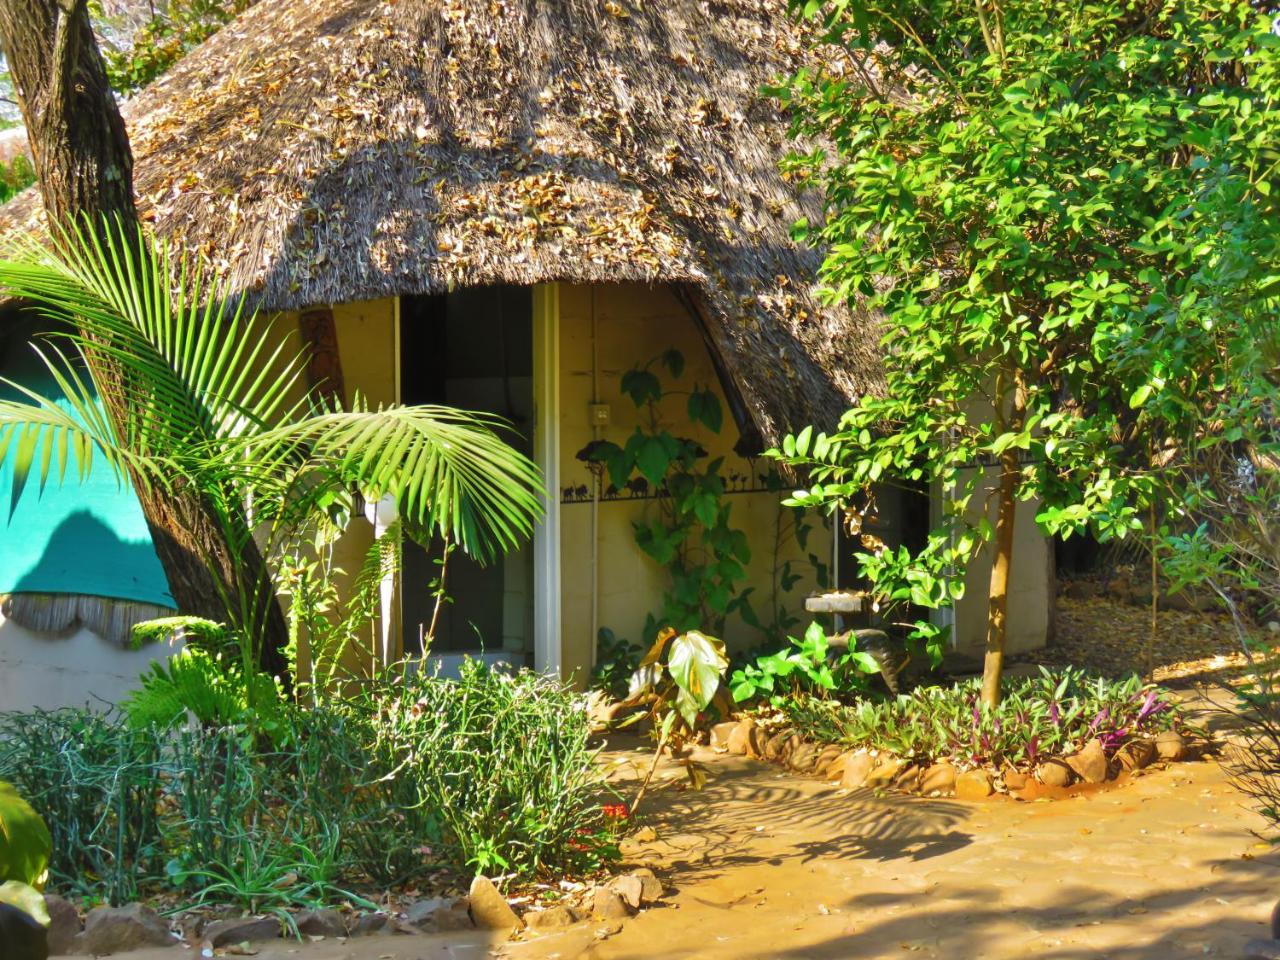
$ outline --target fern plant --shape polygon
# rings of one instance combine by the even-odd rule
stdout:
[[[283,700],[277,681],[258,671],[245,673],[238,662],[197,648],[188,648],[166,661],[155,661],[141,677],[142,687],[130,695],[121,704],[130,725],[139,728],[169,729],[184,722],[189,716],[202,726],[223,727],[245,722],[252,704],[258,726],[270,734],[276,727]]]

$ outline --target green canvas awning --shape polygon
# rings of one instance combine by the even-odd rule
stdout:
[[[90,475],[82,480],[71,463],[61,485],[53,478],[42,491],[34,472],[16,503],[13,497],[13,466],[10,457],[0,464],[0,594],[26,593],[87,595],[170,607],[174,605],[162,567],[156,555],[138,499],[127,481],[120,480],[106,462],[96,457]],[[56,388],[42,361],[26,342],[9,342],[0,357],[0,376],[48,396],[56,396]],[[22,399],[21,395],[0,383],[0,394],[7,399]]]

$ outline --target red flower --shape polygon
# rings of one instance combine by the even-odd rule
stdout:
[[[628,817],[630,813],[627,803],[619,803],[617,804],[606,804],[602,805],[604,816],[611,819],[624,819]]]

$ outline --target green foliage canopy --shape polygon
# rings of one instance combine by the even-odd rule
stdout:
[[[1225,255],[1211,198],[1229,197],[1274,244],[1277,165],[1276,65],[1280,46],[1272,12],[1241,0],[1102,0],[1085,4],[1039,0],[795,0],[793,8],[816,25],[833,69],[803,71],[775,92],[795,112],[795,133],[820,146],[788,158],[790,175],[823,191],[825,218],[798,226],[798,236],[826,250],[822,276],[829,296],[884,311],[888,389],[849,410],[837,434],[789,438],[780,455],[811,470],[813,484],[794,498],[802,504],[846,503],[878,480],[898,478],[955,490],[955,501],[920,552],[864,554],[862,564],[882,595],[938,607],[957,597],[958,573],[993,532],[984,510],[968,508],[985,481],[974,465],[998,465],[1014,500],[1043,499],[1037,519],[1048,533],[1090,529],[1105,538],[1136,532],[1162,489],[1149,467],[1192,412],[1162,394],[1176,367],[1185,375],[1186,343],[1215,318],[1193,307],[1202,294],[1207,243]],[[1157,417],[1149,406],[1168,399]]]

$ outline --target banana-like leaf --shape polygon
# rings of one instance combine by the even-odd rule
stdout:
[[[11,784],[0,780],[0,882],[13,881],[41,889],[47,877],[47,868],[52,849],[51,836],[42,818],[17,792]]]
[[[16,881],[7,881],[0,884],[0,904],[6,904],[21,911],[46,928],[51,924],[44,898],[40,891],[27,884]]]
[[[691,727],[695,727],[697,717],[713,700],[729,664],[723,642],[700,632],[690,630],[671,639],[668,656],[667,668],[677,687],[676,706],[686,723]]]

